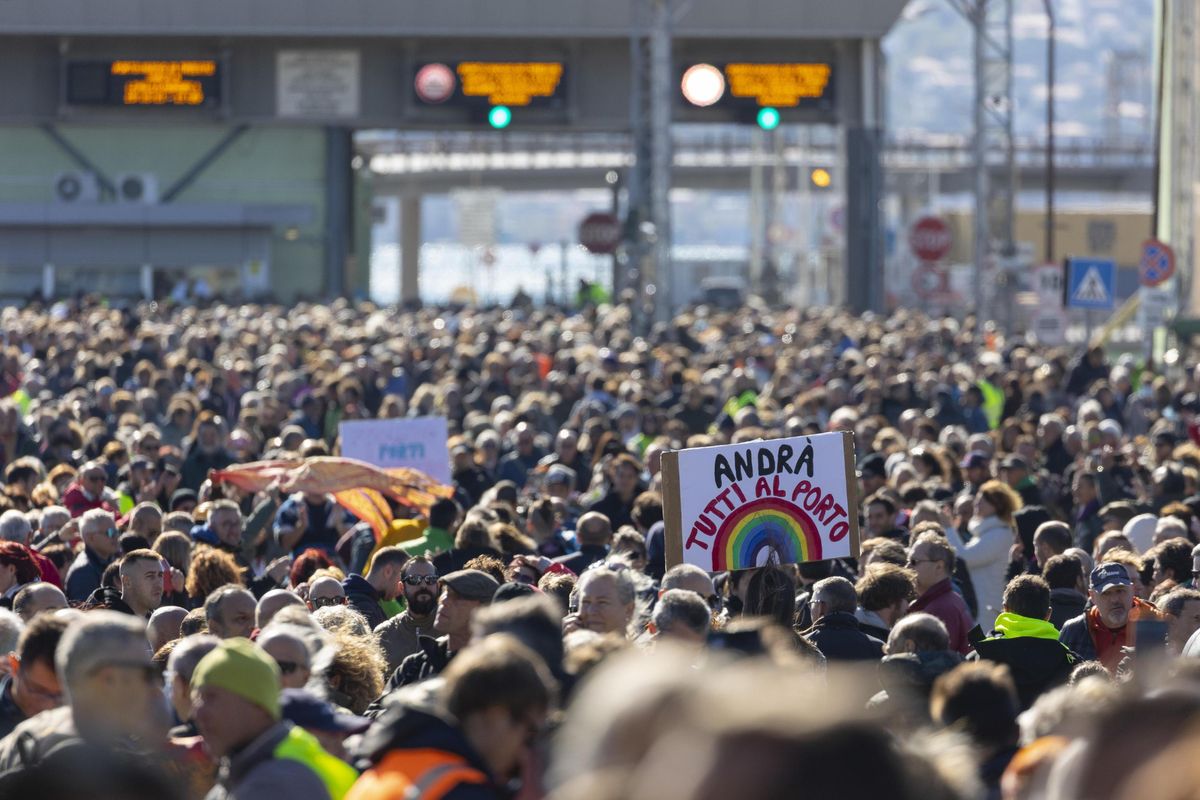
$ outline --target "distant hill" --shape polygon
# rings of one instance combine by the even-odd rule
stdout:
[[[1105,118],[1110,99],[1108,59],[1112,53],[1131,54],[1120,62],[1124,87],[1120,94],[1120,134],[1125,137],[1144,136],[1150,130],[1151,74],[1154,0],[1053,0],[1058,20],[1057,132],[1064,137],[1103,138],[1112,128]],[[972,39],[968,23],[944,0],[912,0],[901,19],[884,41],[888,75],[888,125],[896,133],[911,131],[970,134],[973,96]],[[1014,80],[1017,137],[1044,135],[1046,23],[1041,0],[1017,0],[1014,12],[1015,57]]]

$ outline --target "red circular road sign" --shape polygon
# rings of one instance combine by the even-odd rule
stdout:
[[[910,247],[915,256],[922,261],[929,262],[939,261],[947,255],[952,247],[953,241],[951,230],[944,220],[938,217],[928,216],[919,219],[913,224],[909,236]]]
[[[1139,266],[1139,280],[1141,285],[1147,287],[1156,287],[1164,283],[1175,274],[1175,255],[1172,248],[1168,245],[1155,239],[1151,239],[1144,242],[1142,246],[1142,256]]]
[[[414,80],[414,88],[419,98],[426,103],[433,104],[443,103],[453,95],[457,84],[455,73],[447,65],[440,63],[430,63],[422,67],[417,73]]]
[[[615,252],[621,240],[621,226],[617,217],[609,213],[601,212],[595,212],[584,218],[579,227],[579,243],[592,254],[611,254]]]

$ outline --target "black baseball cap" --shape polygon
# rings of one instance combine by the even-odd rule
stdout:
[[[1124,565],[1116,563],[1107,563],[1097,567],[1091,572],[1090,581],[1092,590],[1102,594],[1108,589],[1117,586],[1132,586],[1132,582]]]
[[[373,723],[370,719],[355,715],[336,711],[332,705],[308,691],[299,689],[284,689],[280,695],[282,717],[302,728],[349,735],[363,732]]]

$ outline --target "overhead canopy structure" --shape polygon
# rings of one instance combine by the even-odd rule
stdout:
[[[324,133],[324,202],[312,213],[313,225],[275,248],[320,241],[322,265],[315,272],[296,266],[314,252],[296,253],[285,278],[292,292],[342,293],[354,283],[345,279],[353,219],[350,134],[360,128],[451,130],[511,126],[512,130],[625,131],[631,127],[632,38],[644,33],[643,0],[442,0],[347,0],[335,3],[312,0],[126,0],[93,4],[72,0],[6,0],[0,4],[0,126],[72,127],[72,137],[55,137],[63,160],[54,169],[80,168],[101,173],[103,187],[120,171],[163,171],[159,163],[140,163],[144,151],[170,156],[152,145],[158,131],[310,128]],[[897,19],[907,0],[691,0],[674,21],[672,69],[679,78],[698,64],[723,84],[723,94],[703,103],[688,102],[677,81],[670,115],[675,122],[750,122],[766,107],[773,121],[836,124],[844,130],[847,170],[847,242],[846,303],[857,308],[882,308],[882,238],[879,221],[882,63],[878,42]],[[230,139],[192,163],[182,187],[161,202],[190,201],[212,166],[238,158],[240,144]],[[107,125],[142,128],[147,147],[125,136],[125,151],[105,139]],[[248,158],[234,170],[251,187],[257,164]],[[250,198],[246,189],[237,200],[244,204],[279,202],[274,198]],[[108,165],[89,153],[121,151]],[[0,201],[22,199],[0,191]]]
[[[417,0],[344,0],[335,3],[316,0],[207,0],[126,0],[122,2],[88,3],[77,0],[8,0],[0,5],[0,31],[7,35],[97,36],[297,37],[327,39],[347,37],[379,38],[400,37],[532,37],[539,38],[628,36],[635,22],[636,0],[524,0],[515,3],[492,0],[443,0],[434,4]],[[895,22],[908,0],[789,0],[694,0],[678,22],[677,33],[683,37],[778,39],[881,38]]]

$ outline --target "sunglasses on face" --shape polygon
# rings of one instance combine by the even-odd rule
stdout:
[[[302,668],[302,665],[296,662],[276,660],[276,662],[282,675],[289,675],[294,673]]]
[[[312,601],[312,605],[316,608],[320,608],[337,605],[342,605],[346,603],[346,598],[337,596],[329,596],[331,597],[313,598]]]
[[[433,586],[437,584],[438,580],[438,576],[408,576],[403,579],[403,584],[414,587],[419,586],[423,584],[427,586]]]
[[[121,536],[121,530],[115,527],[110,527],[104,532],[107,537],[111,539],[117,539]]]

